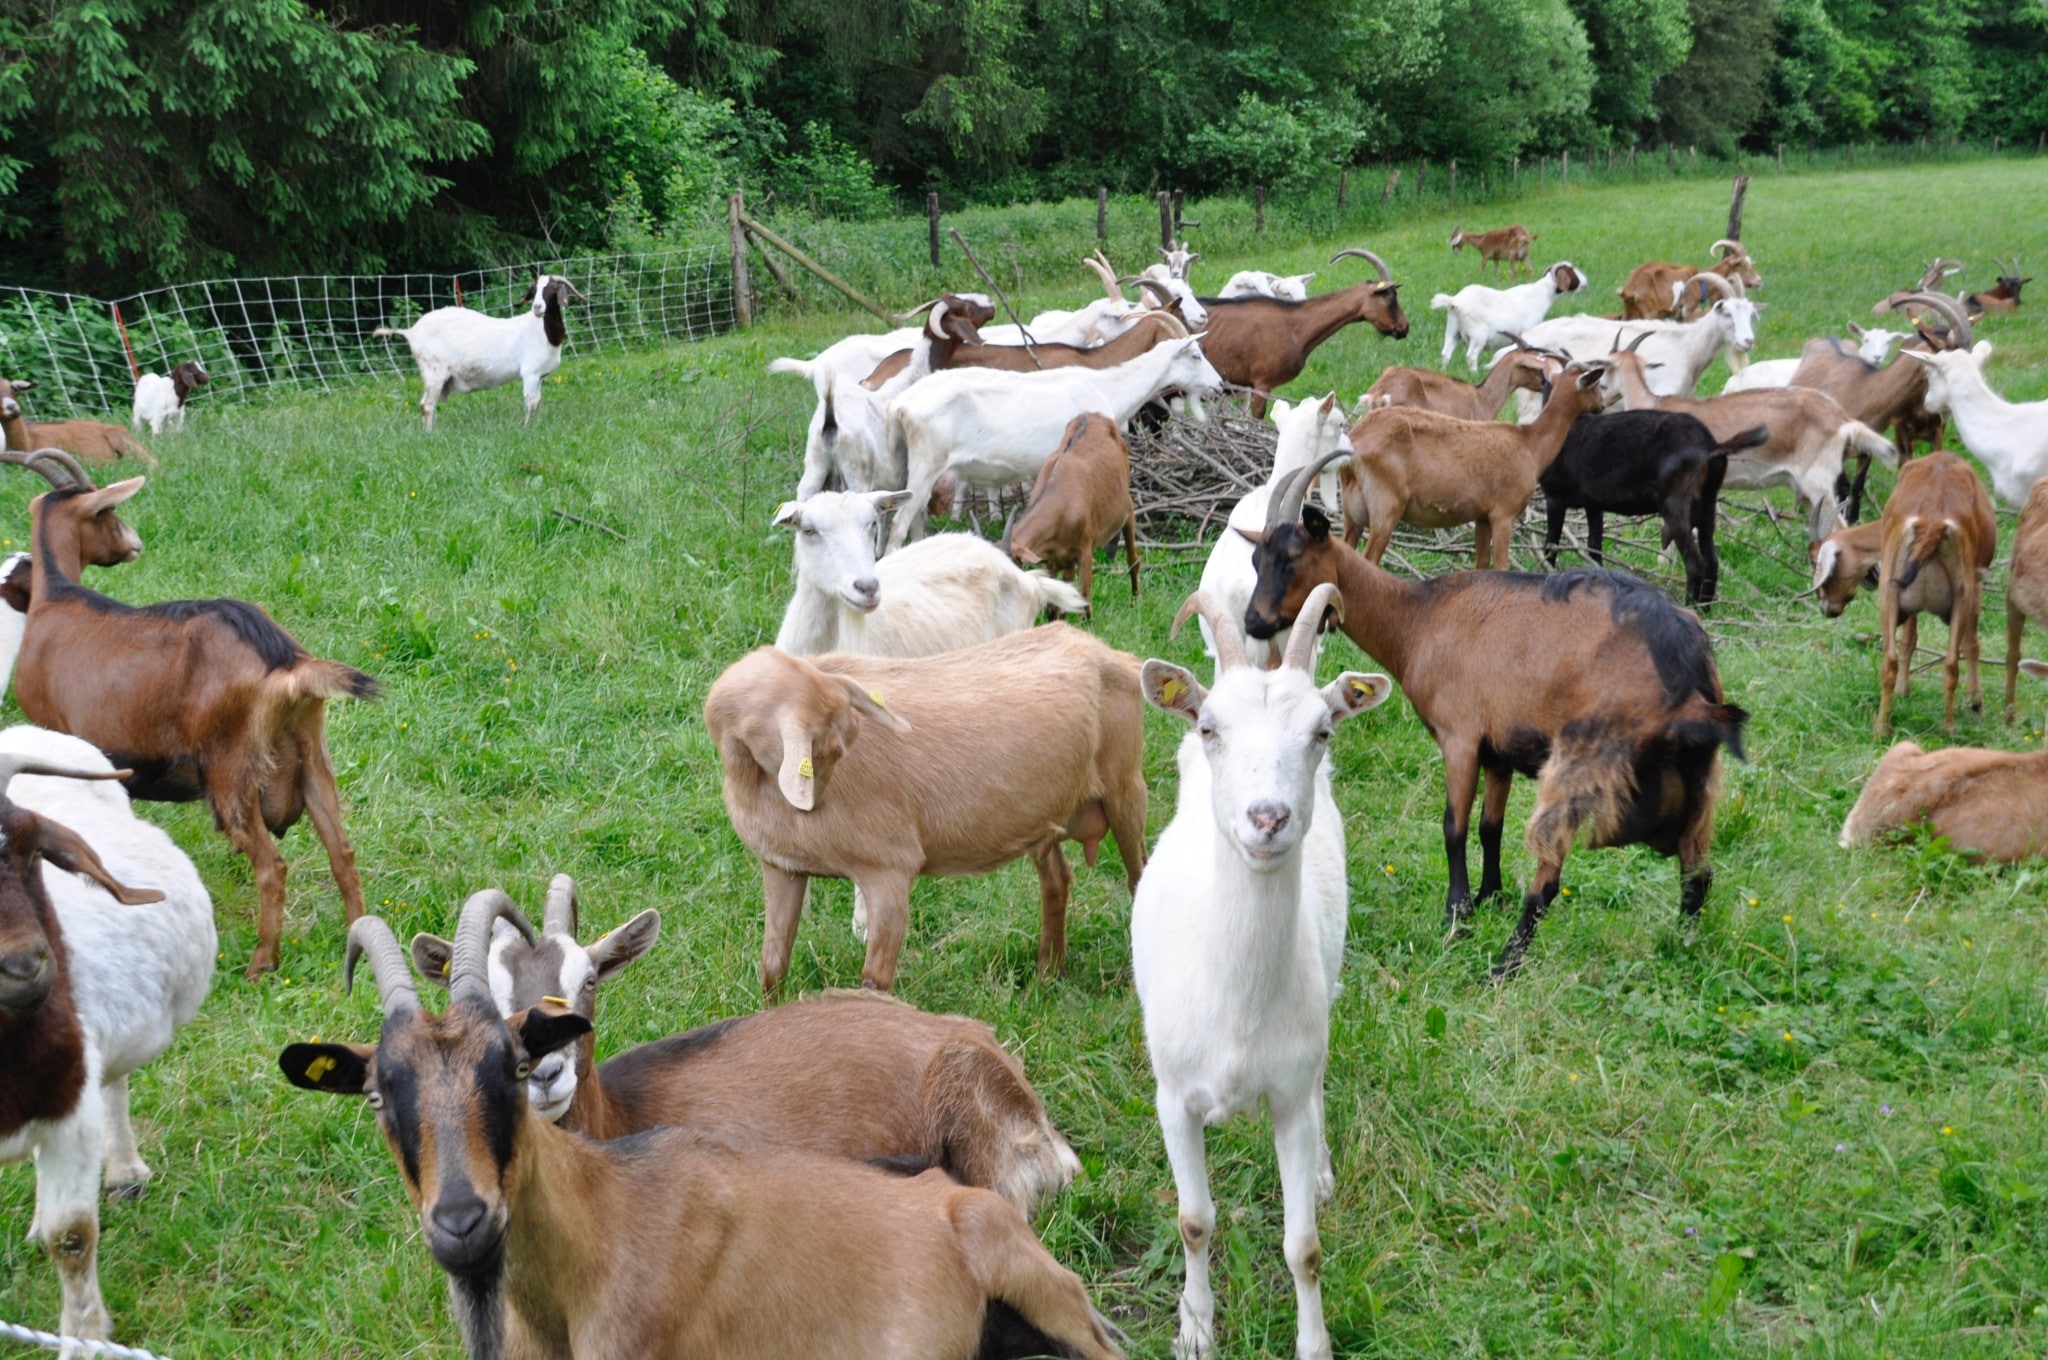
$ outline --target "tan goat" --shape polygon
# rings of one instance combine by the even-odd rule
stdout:
[[[124,426],[84,420],[28,423],[15,394],[35,389],[33,381],[0,379],[0,430],[4,430],[6,449],[23,452],[55,447],[92,463],[109,463],[132,456],[152,468],[159,465],[148,449]]]
[[[1926,751],[1911,741],[1894,744],[1875,768],[1843,827],[1839,843],[1844,847],[1868,844],[1881,832],[1923,824],[1958,850],[2009,862],[2048,855],[2048,750],[2020,753],[1974,748]],[[2035,677],[2048,678],[2048,663],[2025,659],[2016,665]]]
[[[1524,226],[1518,223],[1484,232],[1467,232],[1455,226],[1449,244],[1454,254],[1466,246],[1479,250],[1484,264],[1493,264],[1497,276],[1503,263],[1508,264],[1511,274],[1528,271],[1529,246],[1536,237]]]
[[[1340,473],[1348,542],[1354,546],[1368,524],[1371,532],[1363,556],[1377,565],[1401,522],[1429,529],[1475,524],[1475,567],[1507,568],[1512,529],[1535,492],[1540,476],[1558,456],[1573,420],[1601,407],[1600,368],[1574,364],[1562,371],[1536,420],[1526,426],[1494,421],[1469,421],[1414,408],[1390,407],[1369,410],[1350,430],[1354,456]]]
[[[1622,320],[1669,318],[1683,320],[1695,305],[1704,305],[1703,295],[1681,287],[1701,274],[1715,273],[1744,289],[1761,287],[1762,281],[1745,249],[1736,240],[1718,239],[1709,250],[1719,256],[1718,263],[1705,268],[1662,262],[1649,262],[1634,268],[1617,291],[1623,302]]]
[[[836,654],[804,659],[762,647],[727,668],[706,697],[705,722],[723,762],[725,804],[736,832],[761,861],[767,905],[761,977],[765,993],[775,993],[787,971],[810,877],[851,877],[869,911],[862,985],[890,989],[906,932],[911,884],[918,876],[981,874],[1028,854],[1038,870],[1041,899],[1040,968],[1063,970],[1071,872],[1060,841],[1078,839],[1092,865],[1104,833],[1114,833],[1131,889],[1143,870],[1146,790],[1142,772],[1142,700],[1136,660],[1065,624],[1052,624],[937,657],[897,660]]]
[[[1005,534],[1005,549],[1020,566],[1044,566],[1058,579],[1076,577],[1081,594],[1091,602],[1095,549],[1111,545],[1122,532],[1133,598],[1139,594],[1139,567],[1134,506],[1131,499],[1129,444],[1115,422],[1099,414],[1082,414],[1070,421],[1059,447],[1039,471],[1028,506]]]
[[[1907,694],[1917,637],[1917,615],[1930,612],[1948,621],[1950,632],[1944,665],[1945,727],[1953,728],[1960,663],[1967,657],[1972,708],[1982,710],[1977,648],[1982,581],[1996,550],[1997,526],[1989,495],[1971,468],[1953,453],[1938,451],[1904,466],[1880,522],[1830,534],[1815,550],[1815,584],[1824,614],[1838,617],[1875,566],[1884,645],[1880,703],[1873,727],[1879,737],[1890,733],[1892,701]]]
[[[1513,349],[1500,358],[1480,383],[1473,384],[1451,375],[1421,368],[1389,366],[1366,394],[1367,409],[1387,405],[1432,411],[1459,419],[1475,421],[1494,421],[1512,391],[1540,391],[1547,379],[1556,375],[1560,366],[1557,359],[1541,351]]]
[[[2009,723],[2016,719],[2016,690],[2024,628],[2029,619],[2041,626],[2048,626],[2048,477],[2034,481],[2021,512],[2012,551],[2010,578],[2007,589],[2005,718]]]

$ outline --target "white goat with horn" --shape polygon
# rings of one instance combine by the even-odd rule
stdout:
[[[1196,611],[1208,622],[1219,655],[1215,687],[1208,690],[1184,667],[1154,659],[1143,664],[1142,680],[1147,700],[1194,727],[1178,748],[1179,805],[1137,887],[1132,914],[1132,964],[1156,1086],[1156,1108],[1176,1184],[1186,1269],[1175,1352],[1180,1357],[1214,1356],[1214,1300],[1207,1267],[1215,1214],[1207,1173],[1204,1128],[1266,1104],[1271,1116],[1283,1195],[1285,1256],[1297,1288],[1299,1360],[1328,1360],[1332,1352],[1319,1294],[1322,1262],[1315,1206],[1335,1188],[1324,1132],[1323,1085],[1331,1004],[1338,991],[1348,904],[1344,827],[1332,794],[1327,749],[1335,724],[1384,702],[1393,688],[1385,675],[1347,672],[1318,691],[1310,674],[1317,626],[1327,608],[1342,608],[1335,584],[1323,583],[1309,593],[1279,669],[1266,672],[1247,663],[1241,625],[1200,590],[1182,608],[1175,629]]]

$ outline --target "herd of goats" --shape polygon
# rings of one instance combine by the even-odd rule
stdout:
[[[112,1326],[97,1285],[98,1199],[148,1179],[128,1116],[127,1076],[163,1051],[209,990],[217,951],[212,902],[191,863],[128,799],[203,800],[253,870],[261,906],[251,977],[278,966],[285,872],[274,838],[310,813],[349,919],[345,978],[368,956],[384,1015],[376,1044],[294,1043],[279,1059],[294,1086],[367,1099],[392,1150],[471,1357],[1117,1356],[1122,1338],[1034,1234],[1032,1217],[1080,1168],[1018,1063],[977,1020],[929,1014],[890,998],[918,877],[985,873],[1029,855],[1041,883],[1040,968],[1061,969],[1072,872],[1061,845],[1115,838],[1132,895],[1131,958],[1186,1256],[1176,1355],[1215,1353],[1205,1127],[1264,1105],[1272,1118],[1302,1358],[1327,1357],[1316,1205],[1334,1191],[1322,1091],[1349,907],[1345,834],[1326,755],[1336,727],[1402,691],[1442,751],[1448,928],[1462,935],[1476,903],[1506,890],[1500,852],[1512,778],[1534,779],[1533,874],[1494,979],[1521,968],[1573,845],[1645,845],[1679,861],[1683,914],[1702,909],[1723,747],[1739,757],[1746,712],[1726,700],[1699,616],[1602,559],[1604,515],[1654,515],[1685,563],[1686,601],[1705,611],[1716,595],[1715,504],[1723,486],[1790,485],[1806,508],[1816,593],[1830,615],[1874,584],[1884,619],[1878,734],[1909,677],[1920,613],[1948,620],[1947,719],[1964,659],[1976,703],[1979,596],[1998,541],[1991,494],[2022,508],[2008,591],[2008,720],[2025,620],[2048,621],[2048,403],[2010,404],[1988,387],[1975,322],[2020,305],[2017,267],[1983,293],[1948,295],[1949,259],[1877,305],[1907,328],[1810,340],[1796,359],[1753,362],[1760,274],[1739,241],[1720,240],[1709,267],[1646,263],[1627,277],[1619,317],[1548,314],[1589,280],[1566,260],[1506,288],[1475,284],[1431,300],[1476,379],[1389,367],[1348,415],[1335,399],[1275,400],[1323,341],[1358,321],[1400,338],[1409,327],[1387,262],[1355,248],[1377,277],[1311,296],[1308,276],[1245,272],[1198,296],[1184,245],[1135,277],[1094,256],[1102,299],[1002,326],[985,297],[947,293],[886,334],[850,336],[809,360],[775,360],[816,390],[799,487],[773,518],[794,537],[794,590],[776,640],[727,667],[704,701],[732,827],[762,866],[764,993],[778,993],[814,876],[853,880],[864,989],[793,1001],[594,1061],[595,992],[656,941],[654,910],[582,944],[574,882],[550,883],[539,930],[496,888],[466,901],[452,939],[399,940],[364,904],[323,732],[326,701],[378,691],[361,670],[311,656],[260,607],[232,599],[129,606],[80,584],[84,568],[133,561],[142,542],[116,512],[145,479],[96,485],[85,463],[150,455],[129,429],[87,421],[29,423],[12,382],[0,382],[8,461],[42,474],[28,551],[0,568],[0,637],[25,725],[0,736],[0,1159],[37,1155],[36,1224],[61,1277],[63,1334],[104,1339]],[[1116,651],[1047,612],[1087,613],[1096,551],[1120,539],[1139,592],[1128,425],[1203,417],[1220,393],[1242,393],[1275,427],[1272,475],[1237,503],[1174,627],[1198,618],[1214,674]],[[2048,756],[1901,744],[1883,757],[1842,832],[1844,845],[1923,823],[1964,850],[2005,861],[2048,853]],[[530,421],[562,353],[573,285],[544,273],[510,319],[444,307],[400,331],[422,371],[426,426],[447,394],[522,382]],[[1476,569],[1416,581],[1379,566],[1395,526],[1474,526]],[[1568,510],[1586,511],[1589,567],[1547,574],[1507,571],[1509,536],[1541,490],[1551,567]],[[1147,855],[1144,705],[1183,720],[1174,815]],[[925,529],[949,488],[1031,486],[1002,540]],[[205,371],[192,363],[138,383],[133,425],[174,429]],[[1334,625],[1386,671],[1312,679],[1323,630]],[[1512,273],[1527,271],[1528,231],[1453,234]],[[1871,458],[1901,469],[1878,520],[1857,524]],[[1478,889],[1467,874],[1467,829],[1483,778]],[[1719,356],[1736,372],[1721,395],[1693,395]],[[1949,420],[1993,485],[1942,445]],[[416,977],[447,991],[444,1010],[425,1008]]]

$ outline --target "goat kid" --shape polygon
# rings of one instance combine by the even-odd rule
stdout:
[[[1502,264],[1508,264],[1511,275],[1528,271],[1529,245],[1537,238],[1520,223],[1484,232],[1467,232],[1455,225],[1449,243],[1453,254],[1468,246],[1476,249],[1482,257],[1482,268],[1491,263],[1497,277]]]
[[[173,367],[169,375],[145,374],[137,377],[131,412],[131,429],[139,429],[146,423],[152,435],[160,435],[166,427],[176,431],[183,431],[186,401],[196,387],[209,383],[210,377],[198,362],[187,360]]]
[[[1133,598],[1138,595],[1140,570],[1134,506],[1130,494],[1130,450],[1121,428],[1102,414],[1083,414],[1070,421],[1059,447],[1041,468],[1022,516],[1005,529],[1004,550],[1022,566],[1044,566],[1057,577],[1076,576],[1081,597],[1092,607],[1092,584],[1097,548],[1112,547],[1121,531]]]
[[[380,327],[371,333],[378,337],[398,336],[405,340],[418,366],[424,387],[421,403],[425,428],[433,430],[437,406],[451,393],[485,390],[518,381],[523,385],[526,423],[530,423],[541,401],[543,380],[559,367],[566,338],[564,317],[567,297],[588,301],[565,277],[542,274],[514,305],[531,309],[524,315],[501,319],[459,305],[433,309],[406,328]]]

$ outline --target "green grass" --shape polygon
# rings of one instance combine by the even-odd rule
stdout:
[[[1345,726],[1333,748],[1351,850],[1354,917],[1327,1087],[1338,1190],[1322,1217],[1327,1313],[1341,1353],[1378,1356],[2036,1355],[2048,1341],[2048,1143],[2042,870],[1976,868],[1925,842],[1849,854],[1833,838],[1876,755],[1874,606],[1826,624],[1807,599],[1797,528],[1753,518],[1731,532],[1714,632],[1730,696],[1752,711],[1749,764],[1730,766],[1714,856],[1718,879],[1696,940],[1679,932],[1675,867],[1641,850],[1578,853],[1524,975],[1496,990],[1483,977],[1512,917],[1485,911],[1467,943],[1442,943],[1441,763],[1402,703]],[[150,551],[95,583],[132,602],[227,593],[263,602],[312,649],[380,675],[384,701],[333,705],[330,736],[370,901],[401,933],[446,929],[465,894],[495,883],[534,909],[550,872],[574,873],[592,925],[661,907],[663,943],[604,996],[601,1052],[757,1006],[759,877],[725,820],[700,704],[721,667],[772,636],[786,592],[789,545],[767,522],[796,476],[809,392],[761,371],[772,354],[809,352],[859,321],[813,314],[687,349],[571,364],[523,430],[514,388],[451,401],[425,438],[406,383],[194,413],[187,436],[159,441],[164,468],[125,510]],[[101,1277],[121,1338],[179,1356],[458,1356],[441,1286],[367,1109],[287,1088],[273,1060],[294,1039],[374,1037],[375,1002],[339,995],[340,906],[311,830],[293,830],[284,970],[254,985],[240,976],[255,939],[251,877],[197,805],[145,807],[192,854],[215,895],[224,951],[212,996],[169,1053],[133,1082],[143,1152],[159,1174],[143,1203],[105,1206]],[[1018,1051],[1088,1169],[1041,1226],[1147,1356],[1167,1353],[1180,1277],[1179,1242],[1128,967],[1128,900],[1112,857],[1078,876],[1069,975],[1035,980],[1035,882],[1025,864],[979,880],[921,882],[900,975],[906,999],[985,1018]],[[1766,276],[1765,357],[1842,326],[1938,252],[1965,257],[1983,282],[1991,254],[2048,259],[2038,163],[1986,163],[1758,181],[1744,232]],[[1211,1132],[1220,1328],[1229,1355],[1291,1355],[1293,1320],[1269,1134],[1254,1120]],[[1514,213],[1591,274],[1601,310],[1630,263],[1699,256],[1723,226],[1725,186],[1687,182],[1532,197]],[[1403,345],[1352,329],[1324,348],[1293,391],[1359,394],[1386,362],[1427,362],[1441,335],[1427,297],[1474,273],[1443,248],[1448,215],[1374,235],[1404,282],[1417,329]],[[1200,567],[1190,556],[1156,567],[1138,604],[1106,575],[1093,629],[1119,648],[1195,661],[1199,643],[1165,627]],[[49,1327],[58,1314],[54,1270],[20,1237],[33,1205],[31,1172],[0,1175],[0,1317]],[[800,994],[858,978],[845,885],[831,884],[800,934],[791,985]],[[1993,382],[2015,397],[2048,395],[2048,321],[2034,308],[1986,323]],[[2018,728],[1966,714],[1954,740],[2010,747],[2035,742],[2048,696],[2036,685]],[[1147,717],[1155,830],[1172,813],[1174,724]],[[1306,270],[1350,239],[1203,263],[1210,280],[1242,265]],[[1939,688],[1925,676],[1897,713],[1900,735],[1939,744]],[[0,482],[1,534],[23,535],[32,478]],[[615,527],[625,542],[554,514],[558,509]],[[1324,668],[1368,665],[1340,641]],[[1509,878],[1529,867],[1511,834]]]

